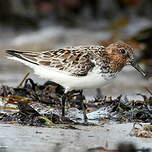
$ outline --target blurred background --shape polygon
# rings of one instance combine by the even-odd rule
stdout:
[[[152,0],[6,0],[4,1],[0,0],[0,51],[0,85],[7,85],[15,87],[19,84],[27,72],[31,72],[30,76],[35,82],[40,83],[47,81],[37,77],[30,68],[20,63],[13,61],[7,59],[3,51],[6,49],[15,49],[35,51],[43,51],[51,49],[73,45],[88,45],[94,44],[106,46],[111,43],[119,40],[123,40],[129,44],[134,48],[137,60],[147,73],[152,73]],[[139,92],[146,93],[145,87],[152,88],[152,82],[151,78],[147,79],[142,78],[140,74],[131,67],[127,67],[120,73],[120,77],[115,80],[111,85],[102,89],[102,93],[105,95],[118,95],[120,94],[134,96]],[[85,91],[87,95],[96,96],[97,92],[94,90],[90,91]]]

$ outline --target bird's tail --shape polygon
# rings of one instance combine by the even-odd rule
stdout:
[[[33,53],[24,51],[10,50],[6,50],[6,53],[12,56],[23,60],[31,63],[39,65],[38,64],[38,62],[37,64],[35,57],[37,56]]]

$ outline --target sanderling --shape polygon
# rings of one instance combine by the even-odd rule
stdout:
[[[112,44],[107,47],[93,45],[89,46],[79,46],[73,47],[73,46],[60,49],[46,51],[41,53],[35,52],[21,51],[11,50],[7,50],[7,53],[13,56],[9,58],[20,61],[34,69],[35,73],[39,75],[44,78],[51,80],[61,85],[65,88],[65,93],[62,100],[62,114],[64,117],[64,107],[67,93],[72,90],[81,90],[89,88],[100,88],[107,84],[116,77],[118,73],[122,70],[124,66],[128,65],[132,65],[136,69],[144,76],[146,75],[140,67],[135,61],[133,50],[129,45],[122,42],[117,42]],[[86,115],[85,118],[86,120]]]

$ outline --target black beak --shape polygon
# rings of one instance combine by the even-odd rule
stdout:
[[[142,76],[146,77],[147,75],[141,67],[135,62],[131,62],[131,64],[137,71],[141,73]]]

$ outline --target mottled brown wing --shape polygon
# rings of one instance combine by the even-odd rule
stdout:
[[[11,55],[29,62],[34,64],[47,66],[58,69],[59,70],[71,73],[71,75],[82,76],[88,75],[86,74],[93,69],[94,65],[91,61],[90,59],[90,55],[88,51],[84,50],[76,49],[78,50],[74,49],[70,48],[72,49],[64,49],[52,50],[40,53],[32,52],[24,52],[12,50],[7,50],[7,53]]]
[[[86,51],[77,50],[73,49],[59,49],[57,50],[44,52],[42,60],[39,60],[39,63],[43,65],[47,65],[53,68],[55,68],[59,70],[71,73],[73,75],[79,76],[83,76],[87,75],[87,73],[93,69],[94,65],[92,62],[91,62],[89,53]]]

